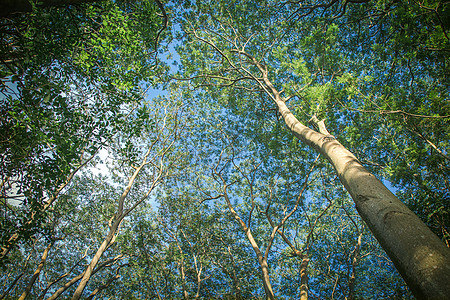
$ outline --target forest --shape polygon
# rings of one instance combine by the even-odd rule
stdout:
[[[1,0],[0,11],[0,299],[309,299],[449,299],[450,289],[450,1],[444,0],[83,0]]]

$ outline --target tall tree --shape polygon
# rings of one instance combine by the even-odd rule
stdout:
[[[117,207],[115,212],[108,222],[109,230],[107,235],[98,248],[82,277],[80,282],[72,298],[74,300],[80,298],[96,266],[104,252],[113,244],[118,233],[119,227],[123,220],[141,204],[145,201],[170,172],[175,159],[170,158],[171,149],[178,137],[178,132],[182,125],[180,125],[179,114],[180,107],[176,105],[176,101],[170,101],[169,99],[162,100],[154,100],[154,104],[151,108],[145,105],[139,110],[137,114],[143,130],[136,130],[139,124],[134,123],[131,132],[123,131],[121,134],[129,137],[124,141],[119,138],[117,148],[123,148],[122,158],[132,171],[124,170],[124,176],[129,179],[117,202]],[[138,195],[135,195],[135,200],[130,203],[126,201],[132,188],[144,173],[146,178],[141,183],[138,189]],[[137,141],[132,138],[136,135]],[[168,106],[174,102],[174,106]]]
[[[200,4],[194,9],[185,12],[182,21],[186,40],[179,52],[182,57],[185,74],[196,87],[208,87],[212,98],[221,99],[226,104],[236,106],[239,113],[252,108],[265,109],[270,104],[260,104],[250,92],[263,93],[273,104],[287,126],[296,137],[326,157],[334,167],[341,181],[352,197],[358,211],[393,262],[417,298],[437,298],[444,299],[449,292],[447,283],[450,279],[450,251],[433,232],[404,204],[387,189],[380,180],[364,168],[360,161],[332,135],[328,131],[323,120],[317,118],[330,110],[336,93],[335,78],[341,78],[347,72],[352,71],[348,62],[351,58],[338,48],[339,26],[315,13],[314,7],[301,20],[301,25],[293,26],[289,20],[290,10],[285,6],[277,7],[269,2],[248,2],[238,4],[214,3]],[[312,121],[316,129],[311,129],[299,120],[288,106],[288,102],[291,107],[299,106],[308,119]],[[333,118],[338,118],[339,114],[335,113]],[[230,87],[226,92],[222,88]]]

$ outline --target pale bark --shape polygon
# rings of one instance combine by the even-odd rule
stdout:
[[[84,272],[74,277],[69,281],[67,282],[61,287],[53,294],[46,300],[54,300],[56,299],[64,292],[83,277],[84,273]]]
[[[71,300],[80,299],[85,287],[90,279],[94,269],[105,250],[111,245],[116,232],[120,224],[120,221],[116,220],[109,232],[107,236],[98,249],[84,273],[81,279],[81,281],[74,294]]]
[[[186,235],[182,229],[179,230],[182,234],[184,238],[188,243],[193,257],[195,270],[196,272],[197,287],[196,292],[194,299],[198,299],[200,297],[201,283],[203,279],[201,279],[202,270],[203,268],[203,263],[200,261],[199,263],[197,259],[198,255],[193,253],[195,253],[194,245],[190,242],[188,237]],[[181,252],[181,247],[179,247],[179,248]],[[177,244],[179,246],[178,241]]]
[[[288,126],[298,138],[306,142],[323,154],[333,165],[341,181],[352,197],[359,213],[390,258],[416,297],[420,299],[446,299],[450,293],[450,251],[434,233],[410,210],[397,198],[372,174],[366,170],[352,153],[346,149],[335,139],[311,130],[299,122],[287,108],[284,102],[280,101],[278,107]]]
[[[36,270],[30,280],[25,290],[22,294],[18,299],[19,300],[24,300],[29,294],[33,286],[40,274],[44,266],[48,256],[48,254],[50,250],[54,243],[54,241],[52,241],[47,247],[44,251],[42,255],[41,260]]]
[[[180,269],[182,284],[182,288],[183,298],[186,300],[190,299],[189,298],[188,291],[187,293],[186,281],[184,267],[184,260],[182,255],[180,265]],[[183,253],[182,254],[183,256]]]
[[[83,273],[80,274],[72,278],[72,279],[67,282],[52,295],[46,300],[54,300],[56,299],[64,292],[74,284],[80,280],[83,276],[85,272],[84,270]],[[113,264],[117,261],[124,258],[124,256],[123,255],[119,255],[114,258],[106,261],[97,266],[93,272],[93,274],[94,274],[103,268],[111,264]]]
[[[185,273],[184,268],[184,253],[180,244],[178,240],[178,232],[179,228],[177,225],[176,232],[172,231],[167,224],[164,219],[158,217],[157,219],[161,224],[167,231],[174,241],[180,253],[180,262],[178,263],[180,271],[183,299],[187,300],[189,297],[187,290],[186,283]],[[168,288],[167,279],[165,275],[166,281],[165,283],[166,289]]]
[[[311,146],[328,159],[335,169],[341,181],[353,199],[357,210],[383,248],[389,256],[415,296],[420,299],[448,299],[450,292],[450,251],[436,235],[404,204],[384,186],[382,182],[364,168],[357,158],[332,136],[315,131],[302,124],[290,111],[285,102],[269,80],[267,70],[253,58],[251,58],[262,74],[264,83],[273,96],[279,111],[287,126],[297,138]]]
[[[347,299],[349,300],[353,300],[354,298],[354,294],[356,279],[356,266],[359,258],[359,254],[361,247],[361,245],[362,233],[359,233],[356,246],[355,245],[355,249],[353,253],[352,264],[351,263],[352,269],[351,276],[349,280],[349,290]]]
[[[302,261],[300,267],[301,286],[300,287],[300,300],[307,300],[308,298],[308,275],[307,271],[309,260],[308,256],[307,255],[303,255]]]
[[[101,291],[105,289],[114,281],[120,278],[121,277],[119,273],[120,269],[124,266],[126,266],[129,264],[124,264],[126,265],[119,266],[116,271],[115,274],[116,275],[111,276],[105,283],[94,290],[86,299],[86,300],[90,300],[97,296]]]
[[[103,254],[109,246],[113,243],[115,239],[115,235],[123,219],[130,211],[130,209],[124,211],[124,202],[128,194],[132,187],[137,176],[147,163],[147,158],[151,150],[151,146],[145,156],[140,166],[138,167],[130,178],[128,184],[125,189],[120,198],[118,203],[118,207],[116,213],[113,218],[113,222],[110,224],[110,228],[108,234],[98,249],[96,253],[92,259],[89,265],[86,269],[82,278],[77,288],[72,297],[72,300],[76,300],[80,299],[83,292],[90,278],[95,267]],[[155,186],[153,185],[149,190],[144,197],[144,200],[153,188]]]
[[[315,131],[301,123],[293,114],[286,105],[287,98],[283,98],[269,79],[267,67],[254,57],[237,47],[230,52],[239,54],[240,65],[234,65],[230,58],[213,43],[197,35],[194,30],[195,37],[202,42],[207,44],[221,55],[234,71],[238,72],[240,77],[244,74],[254,80],[267,95],[272,99],[289,130],[299,139],[323,155],[332,164],[344,186],[351,196],[360,215],[388,255],[417,299],[447,299],[450,294],[450,250],[420,219],[371,173],[367,171],[356,157],[324,129],[325,134]],[[256,76],[242,65],[243,57],[260,70],[261,76]]]
[[[266,257],[263,254],[260,250],[258,245],[252,234],[251,230],[239,216],[232,206],[227,194],[227,187],[225,184],[223,188],[225,190],[223,195],[226,201],[228,207],[234,218],[236,219],[243,229],[256,255],[261,268],[263,284],[267,299],[276,299],[270,282],[269,269]],[[222,175],[218,174],[221,178],[223,180]]]
[[[77,266],[83,261],[86,256],[86,252],[77,263],[73,265],[69,271],[63,274],[51,282],[48,283],[46,288],[42,290],[40,297],[39,295],[38,300],[40,300],[44,299],[45,296],[48,291],[52,286],[60,281],[70,275]]]
[[[265,254],[262,253],[257,243],[252,234],[250,227],[251,222],[252,214],[255,208],[255,204],[254,200],[255,196],[253,193],[253,180],[255,179],[250,180],[245,173],[241,170],[239,166],[235,164],[233,160],[230,160],[234,166],[245,179],[248,182],[250,190],[250,198],[252,202],[252,207],[249,213],[248,218],[248,225],[246,224],[235,210],[228,196],[227,190],[228,186],[220,171],[219,173],[217,170],[218,164],[213,170],[216,176],[220,178],[223,184],[223,194],[218,196],[225,198],[227,206],[229,210],[235,219],[241,226],[249,241],[257,257],[261,270],[262,279],[265,292],[267,299],[276,299],[271,285],[269,272],[268,259],[268,254],[270,250],[273,240],[277,230],[275,228],[272,232],[269,243],[266,249]],[[254,167],[255,172],[260,164]]]
[[[177,235],[176,234],[172,234],[173,237],[179,250],[181,255],[180,264],[180,273],[181,277],[182,289],[183,298],[186,300],[190,299],[189,298],[189,295],[187,290],[186,279],[185,270],[184,257],[184,253],[178,241]]]
[[[165,108],[165,114],[161,122],[162,124],[156,137],[152,142],[142,159],[141,163],[138,167],[132,166],[135,170],[133,174],[129,179],[128,183],[119,199],[116,212],[110,221],[108,234],[93,257],[72,297],[72,300],[76,300],[80,299],[85,288],[90,278],[95,267],[106,249],[114,243],[119,227],[123,219],[145,200],[162,179],[165,174],[164,160],[168,152],[175,142],[177,125],[174,126],[174,133],[163,138],[163,133],[166,128],[167,124],[166,124],[169,114]],[[140,173],[149,163],[154,167],[154,172],[152,180],[148,189],[144,194],[127,209],[124,209],[125,201],[136,179]],[[151,157],[149,157],[158,142],[162,144],[162,148]],[[176,111],[171,112],[176,114]]]

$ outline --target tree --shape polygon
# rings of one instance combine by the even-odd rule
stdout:
[[[199,126],[191,126],[190,134],[198,138],[184,138],[194,144],[186,149],[193,149],[190,165],[180,182],[168,184],[176,191],[168,196],[161,210],[164,215],[168,215],[167,201],[181,212],[166,222],[175,225],[181,219],[188,219],[186,226],[194,226],[200,228],[189,208],[194,199],[207,205],[207,211],[217,212],[212,218],[218,219],[217,215],[225,215],[222,220],[226,227],[233,227],[236,232],[230,243],[246,250],[248,254],[247,262],[252,262],[251,268],[258,272],[256,282],[249,284],[241,280],[239,285],[242,291],[248,290],[253,291],[254,297],[264,297],[262,270],[255,252],[241,226],[229,209],[227,201],[219,196],[224,194],[222,178],[226,183],[226,193],[234,212],[252,234],[253,244],[261,251],[271,244],[266,260],[264,250],[260,256],[267,264],[266,275],[272,288],[275,297],[299,298],[305,290],[301,283],[306,281],[306,275],[298,275],[303,262],[309,262],[311,276],[310,291],[312,297],[325,298],[330,297],[334,288],[334,294],[348,295],[350,288],[351,271],[347,273],[347,269],[367,274],[380,267],[365,263],[362,267],[352,260],[354,256],[348,257],[354,248],[359,236],[359,232],[352,232],[353,224],[350,220],[343,222],[340,214],[346,214],[338,199],[340,188],[330,170],[323,170],[325,174],[308,183],[311,187],[304,198],[300,200],[298,209],[280,229],[284,236],[273,235],[274,229],[269,221],[283,220],[287,214],[297,201],[310,165],[305,165],[305,161],[314,162],[314,156],[309,160],[307,148],[293,147],[287,130],[281,129],[277,137],[271,139],[277,147],[267,146],[259,131],[252,131],[253,127],[247,123],[246,116],[237,116],[229,117],[227,123],[223,119],[230,114],[224,109],[218,113],[213,110],[206,109],[198,118],[191,121]],[[394,295],[406,291],[402,281],[394,276],[387,276],[380,271],[380,279],[368,283],[370,276],[365,277],[360,281],[356,280],[357,288],[362,284],[362,290],[357,290],[357,296],[366,293],[372,297]],[[261,125],[269,121],[261,117],[261,123],[255,123],[268,135],[272,134],[270,126]],[[360,253],[363,258],[371,254],[371,262],[379,255],[379,250],[369,254],[364,247]],[[242,175],[239,170],[254,180],[251,193],[248,181]],[[393,274],[391,264],[383,261],[388,273]],[[243,264],[230,261],[228,267],[235,265],[239,268],[243,268]],[[330,210],[339,217],[326,218]],[[336,236],[341,240],[349,242],[336,244]],[[392,282],[392,286],[381,285],[384,282]],[[237,260],[246,257],[239,253]],[[305,172],[291,172],[305,168]],[[224,256],[218,256],[215,260],[222,260]],[[354,215],[352,208],[345,208]],[[310,191],[321,191],[311,195]],[[332,210],[327,205],[338,208]],[[314,248],[325,250],[316,252]],[[326,234],[335,231],[336,235]],[[343,232],[342,227],[350,229]],[[320,169],[325,166],[322,161]],[[324,187],[329,187],[323,192]],[[231,233],[224,235],[229,237]]]
[[[359,162],[357,158],[332,136],[326,128],[323,120],[318,119],[317,115],[332,104],[329,99],[333,99],[335,77],[341,78],[349,66],[345,65],[347,57],[335,46],[338,26],[322,21],[312,14],[302,19],[302,31],[312,30],[305,39],[295,40],[296,32],[290,29],[289,11],[281,6],[276,12],[269,2],[259,3],[246,2],[240,5],[228,5],[223,2],[217,4],[199,5],[196,10],[186,11],[182,20],[186,41],[179,51],[183,56],[185,76],[191,79],[195,87],[208,87],[214,99],[224,95],[225,104],[243,107],[241,111],[253,106],[263,110],[267,105],[252,102],[245,93],[247,91],[266,94],[287,126],[296,137],[326,157],[334,167],[341,181],[354,200],[357,210],[394,263],[417,298],[445,298],[448,293],[446,284],[449,280],[450,251],[411,210],[396,197]],[[306,105],[309,100],[317,105],[307,109],[306,114],[314,123],[316,130],[309,128],[297,119],[286,104],[290,99],[291,105]],[[285,97],[281,95],[289,86],[290,80],[299,92],[292,91]],[[295,42],[307,48],[304,53],[313,53],[310,57],[303,57],[302,49],[295,49]],[[223,92],[217,88],[231,86],[234,90]],[[282,70],[288,60],[293,70]],[[247,15],[245,21],[241,16],[245,11]],[[296,97],[300,102],[291,103]],[[275,80],[281,77],[280,83]],[[315,29],[313,24],[319,24]]]
[[[1,74],[2,82],[1,91],[3,99],[0,110],[5,117],[1,119],[2,179],[2,247],[1,260],[6,259],[10,250],[39,232],[45,232],[47,214],[76,173],[94,158],[98,150],[108,144],[116,133],[123,130],[128,117],[123,111],[138,106],[146,91],[139,83],[145,78],[149,80],[164,69],[155,56],[157,44],[164,37],[162,32],[167,26],[167,17],[161,17],[154,14],[162,8],[159,2],[115,3],[105,1],[97,4],[36,9],[28,15],[20,14],[8,19],[1,19],[2,24],[1,37],[2,61]],[[9,209],[10,201],[15,199],[22,204],[19,209]]]
[[[88,282],[93,271],[104,252],[114,243],[120,225],[125,217],[134,210],[149,197],[151,192],[167,177],[170,171],[172,162],[169,156],[172,147],[178,136],[178,131],[180,126],[178,116],[180,107],[169,107],[171,101],[164,99],[160,108],[156,102],[152,108],[153,112],[149,113],[150,108],[144,105],[137,115],[145,118],[138,121],[141,121],[142,130],[136,130],[136,125],[130,128],[131,132],[123,132],[122,134],[131,136],[126,140],[118,143],[118,147],[124,147],[124,154],[123,158],[133,171],[127,171],[123,174],[128,177],[128,182],[118,200],[117,204],[117,208],[114,214],[108,222],[109,230],[108,234],[102,242],[86,270],[72,298],[74,300],[80,298]],[[146,170],[146,184],[141,183],[139,190],[140,195],[136,195],[134,202],[127,204],[126,200],[135,182]],[[138,134],[137,144],[133,144],[133,135]],[[148,143],[142,143],[143,140]]]

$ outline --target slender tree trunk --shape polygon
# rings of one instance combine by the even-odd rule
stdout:
[[[69,281],[67,282],[52,295],[46,300],[54,300],[56,299],[64,292],[83,277],[85,273],[86,270],[80,274],[76,276]],[[92,274],[94,274],[105,267],[106,266],[114,263],[118,260],[123,258],[123,255],[119,255],[114,258],[106,261],[102,263],[98,266],[95,269]]]
[[[70,275],[73,271],[82,261],[86,256],[86,253],[76,264],[72,266],[70,270],[64,274],[60,276],[51,282],[48,283],[46,288],[45,288],[41,291],[41,295],[38,298],[38,300],[43,300],[45,296],[51,287],[63,279]]]
[[[181,258],[180,268],[182,283],[182,288],[183,298],[186,300],[190,299],[187,291],[185,275],[184,266],[184,260],[182,256]]]
[[[309,261],[309,258],[307,254],[303,254],[302,263],[301,261],[300,268],[301,285],[300,288],[300,300],[307,300],[308,298],[308,278],[307,269]]]
[[[108,234],[98,249],[95,255],[84,273],[83,277],[72,297],[72,300],[76,300],[80,299],[85,288],[90,278],[95,267],[103,254],[106,250],[114,241],[116,233],[124,217],[129,213],[140,203],[146,198],[154,187],[154,183],[145,195],[130,208],[131,209],[124,210],[124,204],[125,200],[129,193],[136,179],[140,172],[145,166],[147,163],[147,159],[151,151],[152,147],[150,147],[147,151],[139,167],[136,167],[134,173],[130,178],[127,185],[119,199],[118,204],[117,210],[112,220],[112,224],[109,225],[110,229]]]
[[[120,266],[117,269],[115,274],[106,281],[106,283],[100,286],[93,291],[86,299],[86,300],[90,300],[97,296],[99,293],[105,289],[110,286],[111,283],[115,280],[119,279],[121,276],[119,273],[120,269],[124,266],[129,265],[127,264]]]
[[[47,299],[48,300],[54,300],[56,299],[64,292],[74,284],[82,278],[83,278],[84,272],[76,276],[66,283]]]
[[[81,281],[73,295],[71,300],[76,300],[80,299],[85,287],[90,279],[93,273],[94,269],[101,257],[105,251],[110,245],[114,238],[114,234],[115,234],[120,224],[120,220],[116,218],[115,222],[111,227],[107,236],[104,240],[94,256],[91,261],[89,265],[86,269],[82,277]]]
[[[202,282],[201,278],[202,268],[200,268],[200,269],[197,273],[197,289],[195,297],[195,299],[199,299],[200,295],[201,285],[201,280]]]
[[[51,241],[50,243],[44,251],[42,255],[41,260],[37,268],[29,282],[25,290],[22,294],[18,299],[19,300],[24,300],[29,294],[32,288],[44,266],[49,252],[55,241]]]
[[[228,208],[234,217],[239,223],[243,229],[256,255],[261,268],[262,276],[263,283],[267,299],[274,300],[275,298],[273,290],[270,282],[269,269],[267,261],[263,254],[260,250],[253,236],[249,227],[245,223],[239,216],[232,206],[227,194],[226,189],[226,184],[224,187],[224,196],[226,200]]]
[[[358,260],[359,255],[361,246],[362,233],[361,232],[358,236],[357,243],[355,247],[355,248],[352,261],[352,269],[351,276],[349,280],[349,291],[348,295],[347,300],[353,300],[354,298],[354,294],[356,279],[356,267]]]

